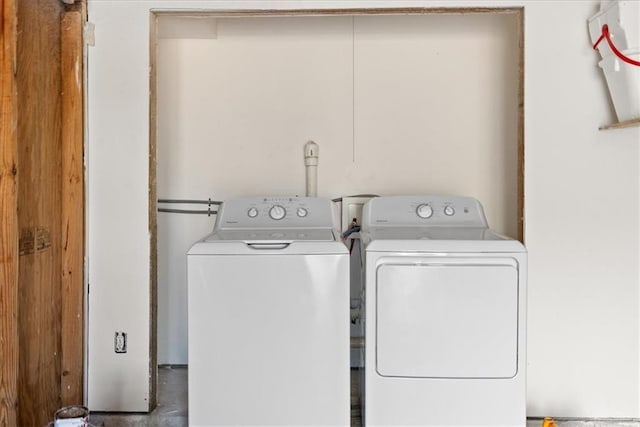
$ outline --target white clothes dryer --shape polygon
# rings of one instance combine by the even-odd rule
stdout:
[[[267,425],[350,425],[350,385],[349,254],[333,224],[331,204],[329,199],[297,197],[263,197],[228,200],[220,207],[213,233],[196,243],[188,252],[188,302],[189,422],[190,426]]]
[[[368,426],[416,425],[429,426],[525,426],[525,341],[527,252],[520,242],[500,236],[490,230],[479,202],[469,197],[423,196],[376,197],[364,205],[362,235],[365,257],[365,362],[363,408],[364,424]]]

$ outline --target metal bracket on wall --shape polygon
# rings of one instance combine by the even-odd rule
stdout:
[[[95,24],[87,21],[84,26],[83,31],[83,38],[87,46],[95,46]]]

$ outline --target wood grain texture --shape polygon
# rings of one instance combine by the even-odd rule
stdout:
[[[517,12],[521,8],[501,7],[414,7],[403,7],[399,8],[365,8],[325,9],[300,9],[278,10],[280,9],[234,10],[199,11],[195,12],[186,10],[175,10],[167,12],[156,12],[157,15],[184,16],[232,17],[242,17],[265,16],[279,17],[290,16],[321,16],[370,15],[403,15],[426,14],[459,14],[482,13],[491,13],[496,14]]]
[[[54,411],[61,406],[60,378],[61,374],[61,209],[61,184],[60,17],[64,6],[57,0],[18,0],[17,19],[18,30],[16,75],[18,95],[18,218],[21,235],[34,236],[33,250],[19,257],[19,346],[20,354],[18,390],[18,425],[42,426],[52,419]]]
[[[150,347],[149,352],[150,356],[149,365],[150,373],[149,412],[153,411],[157,404],[157,321],[158,311],[157,307],[158,265],[157,212],[157,114],[157,15],[153,13],[150,16],[150,88],[149,109],[150,113],[149,120],[149,191],[148,195],[149,217],[150,252]]]
[[[83,19],[81,12],[64,12],[61,21],[61,73],[62,95],[62,242],[61,338],[62,358],[61,399],[63,406],[83,404],[83,337],[84,277],[83,264],[84,244],[83,129],[83,70],[82,59],[83,55],[82,34]]]
[[[82,21],[83,25],[87,20],[87,0],[74,0],[74,3],[70,4],[65,4],[65,8],[66,12],[77,12],[81,13]]]
[[[517,238],[524,244],[524,223],[525,219],[524,214],[525,185],[524,180],[525,154],[525,128],[524,95],[524,72],[525,68],[524,49],[524,7],[516,10],[518,14],[517,21],[518,53],[518,67],[517,122],[517,200],[517,211],[518,219],[517,224],[518,234]]]
[[[17,90],[14,71],[15,70],[17,33],[16,28],[16,6],[14,0],[0,0],[0,426],[8,427],[17,425],[17,402],[19,355],[18,338],[18,226],[17,203],[17,135],[16,131],[17,115]]]
[[[635,118],[637,119],[633,119],[608,125],[601,126],[600,125],[599,130],[604,130],[619,129],[633,127],[640,127],[640,118]]]

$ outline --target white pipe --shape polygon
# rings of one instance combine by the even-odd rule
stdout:
[[[306,172],[306,196],[313,197],[317,197],[317,171],[319,152],[319,147],[314,141],[308,141],[304,147],[304,156]]]

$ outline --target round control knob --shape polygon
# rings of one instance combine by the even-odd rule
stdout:
[[[286,212],[285,208],[279,205],[274,205],[269,211],[269,216],[274,220],[280,220],[282,219],[286,216]]]
[[[426,204],[421,204],[416,208],[416,212],[419,217],[424,219],[429,218],[433,215],[433,210],[430,205]]]
[[[247,211],[247,215],[251,218],[254,218],[258,216],[258,212],[257,208],[253,207],[252,207]]]
[[[306,217],[308,213],[307,209],[303,208],[298,208],[297,211],[297,216],[301,218],[302,218]]]
[[[447,205],[444,209],[444,214],[448,216],[452,216],[455,214],[455,210],[453,206]]]

